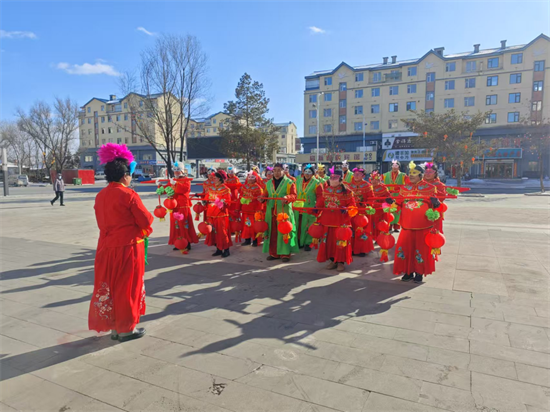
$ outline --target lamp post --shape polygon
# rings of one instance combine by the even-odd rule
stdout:
[[[363,169],[365,169],[365,164],[366,146],[366,142],[365,137],[366,129],[365,131],[366,126],[364,110],[363,111],[363,123],[362,127],[363,131]]]
[[[316,104],[317,113],[316,118],[317,116],[317,125],[316,132],[317,130],[316,143],[316,163],[319,163],[319,143],[320,129],[319,131],[320,125],[320,97],[325,93],[323,92],[319,92],[321,93],[317,93],[317,106]]]

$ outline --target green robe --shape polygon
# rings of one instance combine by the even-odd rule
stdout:
[[[314,177],[310,179],[304,191],[303,184],[304,180],[303,176],[298,177],[296,182],[297,196],[297,200],[294,204],[294,206],[301,207],[315,207],[316,201],[316,189],[321,182]],[[302,213],[302,218],[300,230],[299,246],[303,246],[311,244],[313,239],[308,232],[309,227],[315,222],[316,218],[314,215],[306,213]],[[294,210],[294,218],[297,226],[299,223],[300,212]]]
[[[291,202],[289,204],[283,205],[281,200],[267,200],[266,205],[266,209],[265,220],[268,225],[268,229],[266,233],[267,237],[263,243],[263,253],[269,253],[269,250],[271,234],[272,229],[277,231],[277,254],[282,255],[289,255],[293,252],[299,252],[298,242],[297,244],[296,226]],[[287,244],[284,242],[282,234],[276,228],[272,228],[272,217],[274,208],[276,208],[275,217],[280,213],[285,213],[289,216],[289,220],[292,224],[293,228],[289,235],[290,237]],[[290,190],[290,186],[295,183],[284,175],[277,189],[275,191],[273,178],[266,183],[266,187],[269,198],[282,198],[288,194]]]
[[[351,183],[351,182],[353,178],[353,174],[349,169],[348,171],[344,177],[343,180],[344,182]]]
[[[402,172],[398,172],[396,179],[392,180],[392,170],[383,174],[383,180],[384,184],[388,185],[392,184],[403,185],[405,184],[405,180],[406,174]],[[394,213],[394,220],[390,224],[394,225],[399,224],[399,221],[401,212],[400,210]],[[400,191],[395,189],[395,187],[389,187],[392,197],[398,197]]]

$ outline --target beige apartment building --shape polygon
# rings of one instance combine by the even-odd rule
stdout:
[[[473,113],[491,111],[478,133],[482,136],[499,137],[516,133],[520,134],[520,120],[525,117],[540,118],[544,112],[548,118],[550,86],[545,76],[549,69],[550,38],[542,34],[527,44],[508,46],[505,40],[495,47],[483,50],[479,44],[474,44],[471,50],[461,53],[445,54],[444,47],[434,48],[418,59],[398,60],[397,56],[383,57],[381,63],[352,67],[342,61],[335,69],[315,72],[305,77],[304,108],[304,137],[302,141],[306,153],[310,153],[315,144],[318,124],[321,143],[328,136],[334,136],[344,151],[355,152],[357,147],[362,145],[363,131],[369,140],[381,140],[386,135],[398,135],[408,131],[402,119],[414,117],[413,110],[441,113],[451,109]]]

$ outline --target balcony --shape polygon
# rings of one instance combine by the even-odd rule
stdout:
[[[402,80],[402,73],[400,72],[393,72],[395,73],[384,74],[384,82],[397,82]]]

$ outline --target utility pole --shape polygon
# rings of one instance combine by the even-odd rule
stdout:
[[[8,166],[7,151],[6,147],[2,147],[2,162],[3,180],[4,196],[8,196],[9,195],[8,174]]]
[[[363,131],[363,169],[365,169],[365,164],[366,146],[366,135],[365,137],[366,129],[365,117],[364,110],[363,111],[363,123],[362,127]]]
[[[320,123],[320,99],[324,92],[322,92],[317,94],[317,103],[316,107],[317,111],[317,125],[316,132],[317,130],[316,149],[316,163],[319,163],[319,143],[320,129],[319,131]]]

